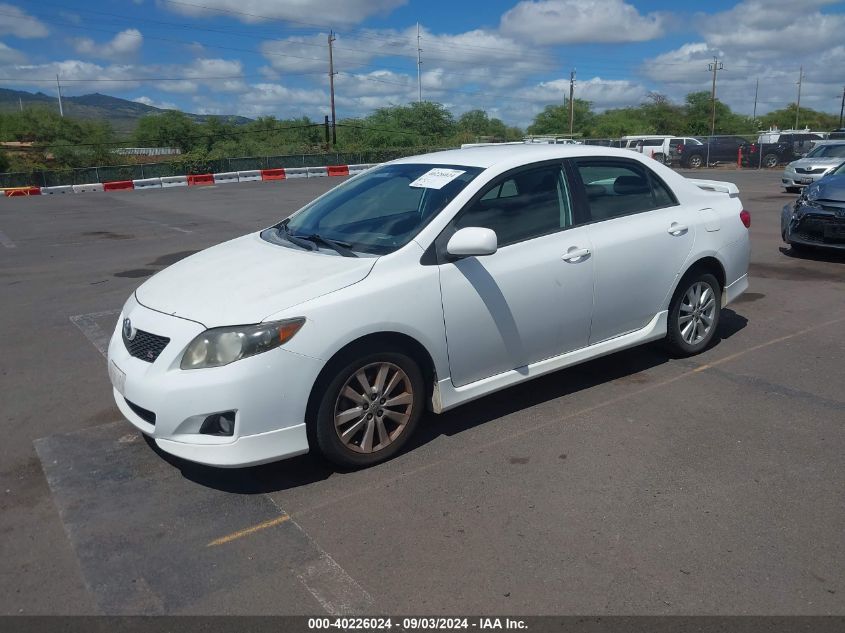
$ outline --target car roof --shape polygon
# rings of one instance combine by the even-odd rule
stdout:
[[[574,144],[527,144],[523,145],[492,145],[442,151],[407,157],[392,161],[393,165],[405,163],[419,164],[459,165],[486,168],[497,166],[506,167],[560,158],[585,157],[617,157],[637,160],[638,154],[627,149],[621,149],[602,146]]]

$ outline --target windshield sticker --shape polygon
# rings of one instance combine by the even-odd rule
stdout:
[[[435,168],[424,174],[414,181],[410,183],[410,187],[434,189],[440,189],[453,180],[466,172],[462,170]]]

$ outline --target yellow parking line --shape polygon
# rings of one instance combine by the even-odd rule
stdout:
[[[289,515],[283,513],[283,515],[235,532],[212,541],[207,544],[207,547],[212,547],[222,545],[265,529],[267,529],[281,524],[291,519]]]

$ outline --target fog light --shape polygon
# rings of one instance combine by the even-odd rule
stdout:
[[[234,431],[235,415],[235,411],[228,411],[209,415],[205,418],[200,429],[200,433],[203,434],[218,436],[232,436]]]

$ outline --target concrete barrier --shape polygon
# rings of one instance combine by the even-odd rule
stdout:
[[[265,181],[276,180],[282,180],[286,179],[286,170],[283,168],[276,168],[274,169],[266,169],[260,171],[261,175],[261,179]]]
[[[177,187],[188,186],[188,176],[167,176],[160,178],[162,188]]]
[[[75,193],[96,192],[100,192],[104,191],[104,185],[101,183],[88,183],[86,184],[80,184],[72,186],[74,194]]]
[[[64,185],[60,186],[41,187],[41,195],[47,195],[60,194],[73,193],[73,187],[70,185]]]
[[[328,166],[327,169],[328,176],[346,176],[350,175],[349,166],[347,165],[335,165],[331,166]]]
[[[161,188],[162,186],[161,178],[148,178],[144,179],[137,179],[132,181],[135,189],[144,189]]]
[[[258,181],[262,180],[261,170],[250,170],[246,171],[237,171],[238,182],[245,182]]]
[[[239,181],[238,176],[238,172],[225,172],[221,173],[217,173],[213,174],[213,180],[215,184],[221,184],[236,183]]]
[[[308,168],[285,168],[285,172],[286,178],[297,178],[308,177]]]
[[[363,172],[377,165],[375,164],[357,164],[353,165],[348,165],[348,169],[349,175],[355,175]]]
[[[191,186],[211,185],[215,184],[214,175],[209,173],[210,174],[200,174],[188,175],[187,178],[188,185]]]
[[[103,184],[103,191],[112,191],[133,190],[134,186],[133,181],[129,180],[125,180],[121,181],[108,181]]]
[[[307,173],[307,177],[324,177],[328,176],[328,168],[324,166],[322,167],[306,167]]]

